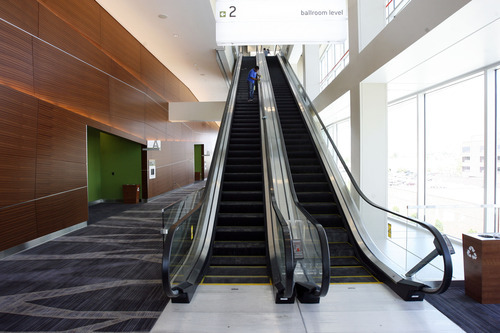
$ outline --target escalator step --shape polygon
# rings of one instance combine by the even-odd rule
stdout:
[[[340,266],[356,266],[361,265],[360,261],[354,256],[331,256],[330,259],[330,263],[331,267]]]
[[[322,224],[325,228],[328,227],[344,227],[344,222],[342,216],[338,214],[315,214],[312,216],[316,219],[318,223]]]
[[[354,255],[354,249],[353,249],[352,245],[346,242],[329,242],[330,256],[333,257],[353,257]],[[332,264],[332,258],[331,261],[331,265],[335,265],[334,261]]]
[[[201,284],[263,284],[267,285],[271,284],[268,275],[262,276],[230,276],[232,275],[226,276],[212,276],[206,275]]]
[[[262,202],[252,201],[222,201],[219,206],[219,213],[237,213],[242,215],[248,213],[258,213],[263,212],[263,206]]]
[[[335,277],[331,277],[330,282],[331,284],[338,283],[350,284],[353,283],[381,283],[372,275],[368,275],[370,276],[359,276],[361,277],[355,276],[349,276]]]
[[[322,167],[319,165],[300,165],[298,166],[294,165],[290,165],[290,168],[292,173],[292,177],[297,173],[322,173],[323,171]]]
[[[264,200],[263,199],[263,192],[261,191],[244,191],[246,192],[238,191],[224,191],[223,190],[221,199],[224,201],[255,201],[255,202]]]
[[[261,173],[262,171],[262,166],[260,165],[226,165],[224,171],[228,173],[243,173],[241,174],[248,173]]]
[[[267,266],[210,266],[207,272],[207,275],[212,276],[263,276],[267,277]]]
[[[232,213],[218,213],[217,225],[221,226],[223,225],[227,225],[231,226],[236,225],[248,226],[253,225],[259,226],[260,225],[264,225],[264,213],[248,213],[244,214]]]
[[[338,208],[336,204],[330,201],[331,202],[302,202],[302,206],[312,215],[319,214],[333,214],[338,213]]]
[[[293,173],[293,178],[294,182],[309,182],[307,181],[314,182],[325,182],[326,180],[325,175],[322,173],[295,173],[294,175]]]
[[[226,159],[226,163],[229,165],[261,165],[261,161],[260,158],[250,157],[229,157]]]
[[[348,242],[348,236],[347,231],[345,228],[341,227],[324,227],[325,231],[330,242]]]
[[[266,265],[266,256],[240,256],[218,255],[214,255],[211,259],[211,265],[218,266],[216,265],[229,266],[239,266],[246,265],[259,266]]]
[[[265,239],[265,230],[264,226],[218,226],[216,229],[216,241],[249,241],[260,240]]]
[[[304,183],[295,181],[295,178],[294,180],[294,184],[295,188],[298,193],[303,192],[326,192],[330,190],[330,189],[329,185],[325,182],[308,182]]]
[[[328,202],[332,203],[333,201],[333,194],[330,192],[324,191],[326,192],[303,192],[297,193],[298,200],[302,203],[323,202]]]
[[[250,255],[250,256],[257,255],[266,255],[266,250],[265,241],[215,241],[213,247],[213,255],[237,255],[241,256]]]
[[[262,182],[250,181],[240,180],[242,181],[225,181],[223,184],[222,189],[225,191],[258,191],[262,190]]]

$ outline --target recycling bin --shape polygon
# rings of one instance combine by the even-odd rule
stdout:
[[[500,234],[493,234],[484,233],[480,234],[462,234],[465,281],[465,291],[466,295],[483,304],[489,304],[500,303]]]

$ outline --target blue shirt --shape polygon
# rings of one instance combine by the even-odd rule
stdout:
[[[252,78],[255,79],[257,78],[257,73],[254,68],[252,68],[248,75],[247,81],[251,82],[255,82],[255,80],[252,80]]]

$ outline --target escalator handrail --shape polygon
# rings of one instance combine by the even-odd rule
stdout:
[[[220,169],[225,159],[225,152],[228,142],[227,138],[229,134],[235,102],[242,60],[242,55],[240,55],[235,66],[233,78],[226,102],[225,108],[221,122],[221,124],[214,151],[213,162],[208,175],[204,193],[198,204],[194,208],[178,221],[170,227],[164,243],[162,265],[162,274],[163,288],[166,294],[170,297],[178,297],[180,286],[172,287],[172,278],[170,270],[171,256],[171,252],[175,233],[179,228],[191,216],[198,210],[210,204],[207,201],[212,197],[212,201],[219,199],[219,194],[211,196],[212,189],[215,193],[216,186],[218,181],[216,172]],[[188,285],[194,284],[198,277],[191,277],[190,273],[185,281],[191,280]],[[205,237],[205,246],[210,247],[211,237]],[[205,261],[207,258],[201,258],[201,252],[196,254],[198,261]]]
[[[266,200],[266,206],[270,203],[270,210],[274,211],[277,220],[280,228],[283,241],[285,268],[285,281],[282,281],[282,277],[279,271],[279,265],[276,261],[275,241],[280,239],[279,235],[275,233],[280,232],[271,224],[275,222],[272,216],[267,216],[268,230],[271,226],[274,234],[269,237],[267,243],[272,275],[272,280],[282,298],[292,298],[294,293],[294,274],[296,263],[293,252],[293,239],[291,230],[278,205],[276,199],[275,190],[273,184],[273,177],[270,156],[270,147],[268,135],[267,123],[265,116],[265,105],[268,101],[264,101],[265,89],[269,89],[269,85],[262,82],[259,85],[259,107],[261,119],[262,154],[265,156],[263,160],[265,168],[264,172],[267,184],[264,189],[266,197],[269,197],[269,201]],[[256,58],[259,65],[261,73],[266,71],[266,66],[262,61],[262,54],[258,54]]]
[[[289,164],[285,146],[284,147],[283,132],[281,126],[280,121],[277,121],[278,130],[276,134],[280,136],[278,141],[280,146],[279,148],[284,157],[282,162],[285,166],[285,173],[289,186],[289,190],[292,195],[293,202],[296,208],[298,208],[316,228],[320,242],[320,252],[322,256],[322,280],[321,287],[316,291],[315,296],[323,297],[328,293],[330,282],[330,255],[327,236],[323,226],[316,221],[305,209],[298,200],[293,183],[291,175],[291,170]],[[271,189],[272,197],[272,203],[276,211],[280,213],[280,222],[283,228],[286,229],[289,235],[291,234],[288,224],[282,216],[275,199],[274,192],[274,188]],[[265,61],[261,67],[269,78],[269,82],[272,81],[267,68],[267,60]],[[271,95],[274,97],[273,88],[270,82],[268,88],[271,91]],[[265,141],[268,142],[267,130],[264,130]],[[272,103],[275,110],[277,110],[275,99],[273,98]],[[290,240],[291,250],[293,255],[293,240]],[[268,165],[270,165],[269,157],[270,153],[265,155],[268,160]],[[269,182],[272,183],[272,176],[269,172]],[[263,122],[263,126],[267,128],[267,122]],[[269,149],[269,145],[266,143],[266,149]],[[266,60],[266,57],[262,58]],[[262,114],[266,114],[263,111]],[[293,267],[295,267],[295,261]]]
[[[421,226],[431,232],[437,241],[439,246],[438,251],[443,256],[444,268],[443,279],[438,287],[434,288],[423,287],[422,290],[429,293],[441,293],[447,290],[451,283],[452,275],[452,262],[451,255],[445,240],[440,232],[432,225],[427,222],[418,220],[392,211],[375,203],[366,196],[360,188],[350,170],[341,155],[333,140],[329,134],[317,111],[307,95],[303,92],[302,96],[310,109],[316,116],[329,142],[332,146],[352,184],[354,188],[363,200],[373,207],[398,217],[412,222]],[[286,59],[282,55],[277,56],[285,70],[285,74],[295,78],[293,83],[297,86],[299,90],[305,91],[301,84],[296,78],[293,71]],[[295,90],[294,95],[299,95]]]

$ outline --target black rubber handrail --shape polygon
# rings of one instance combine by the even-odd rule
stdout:
[[[441,293],[447,290],[451,283],[452,277],[452,261],[450,252],[447,244],[442,234],[432,225],[424,221],[420,221],[416,219],[394,212],[371,201],[362,191],[359,187],[354,177],[351,173],[348,167],[321,119],[313,104],[305,93],[301,95],[307,103],[310,110],[315,114],[329,142],[335,151],[337,156],[350,180],[354,188],[361,198],[370,205],[375,208],[403,219],[408,220],[430,231],[437,241],[438,249],[439,254],[443,256],[444,267],[443,278],[439,286],[434,288],[430,287],[423,287],[422,290],[427,293]],[[285,65],[286,69],[291,76],[293,76],[293,71],[284,56],[278,55],[278,59]],[[294,85],[298,85],[300,90],[305,91],[297,79]]]

